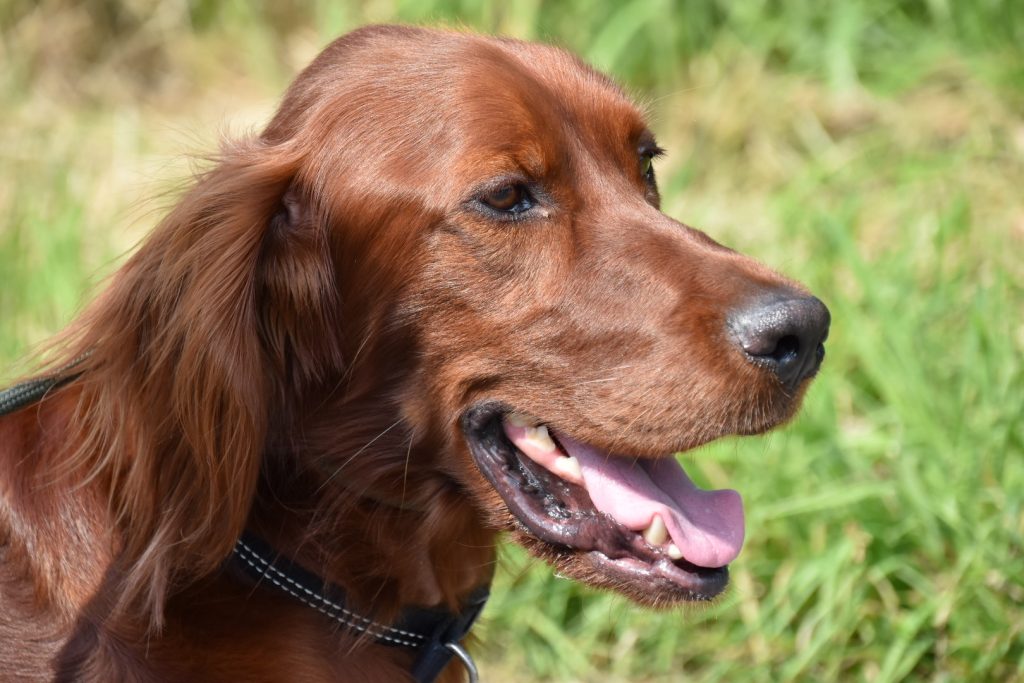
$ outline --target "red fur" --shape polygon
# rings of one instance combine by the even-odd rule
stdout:
[[[647,131],[641,113],[611,82],[561,50],[527,43],[408,28],[373,27],[333,42],[296,80],[262,136],[228,145],[80,319],[56,343],[54,367],[88,352],[79,379],[0,423],[0,679],[112,681],[398,681],[406,675],[411,653],[354,640],[318,613],[267,588],[246,586],[221,566],[246,527],[348,591],[355,608],[385,621],[407,605],[457,605],[492,573],[496,532],[518,527],[470,459],[458,418],[474,402],[496,398],[574,430],[578,438],[645,457],[661,456],[728,433],[760,431],[788,417],[798,403],[741,358],[722,352],[724,313],[762,289],[793,284],[658,212],[657,195],[637,170],[636,145]],[[513,176],[542,186],[549,211],[543,218],[501,222],[473,203],[487,183]],[[542,555],[551,554],[517,530],[517,538]]]

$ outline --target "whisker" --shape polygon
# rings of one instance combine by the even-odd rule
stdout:
[[[396,426],[402,422],[401,417],[389,426],[359,449],[336,468],[334,472],[316,489],[317,494],[354,459],[387,433]]]
[[[407,450],[404,463],[402,482],[401,504],[404,506],[406,501],[407,481],[410,460],[411,458],[411,451],[414,439],[414,435],[410,434],[409,444]]]

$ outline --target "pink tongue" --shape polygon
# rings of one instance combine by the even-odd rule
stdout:
[[[744,517],[741,498],[738,492],[731,490],[704,490],[697,487],[674,458],[644,460],[612,455],[558,433],[557,438],[568,454],[575,457],[580,463],[586,488],[596,508],[630,529],[641,531],[649,526],[655,513],[661,516],[673,541],[687,561],[698,566],[712,568],[725,566],[739,554],[744,538]]]

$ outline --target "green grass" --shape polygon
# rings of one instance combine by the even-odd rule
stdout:
[[[733,568],[734,588],[723,602],[683,612],[653,613],[555,577],[509,546],[482,628],[486,680],[691,681],[743,680],[1024,681],[1024,192],[1024,6],[1016,2],[769,2],[628,2],[611,4],[400,0],[368,4],[323,2],[253,10],[248,3],[190,2],[151,15],[113,2],[85,3],[110,21],[89,23],[71,2],[0,4],[0,101],[5,123],[0,142],[0,376],[13,377],[13,361],[68,320],[90,285],[153,223],[161,207],[137,202],[169,188],[186,173],[180,153],[210,150],[225,118],[239,128],[264,120],[287,80],[329,37],[365,20],[442,20],[569,45],[650,98],[658,137],[670,154],[658,168],[667,212],[805,282],[830,305],[835,320],[825,366],[795,423],[768,437],[724,441],[684,456],[692,474],[707,485],[737,487],[746,499],[749,541]]]

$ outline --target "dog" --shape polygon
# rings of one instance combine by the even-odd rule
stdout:
[[[499,531],[570,577],[656,607],[713,599],[723,591],[744,536],[742,501],[736,492],[699,490],[672,456],[725,435],[762,433],[790,419],[821,363],[830,320],[827,308],[799,285],[661,213],[653,160],[662,154],[641,112],[614,82],[561,49],[514,40],[410,27],[372,26],[331,43],[294,81],[262,134],[226,145],[88,309],[52,343],[49,363],[0,403],[0,678],[7,680],[174,681],[458,681],[474,666],[463,644],[491,580]]]

